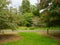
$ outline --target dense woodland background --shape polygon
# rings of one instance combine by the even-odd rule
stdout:
[[[22,0],[22,4],[23,5],[19,6],[18,11],[17,9],[12,7],[8,7],[9,5],[10,3],[11,5],[11,2],[7,0],[0,0],[0,29],[15,29],[21,26],[26,27],[60,27],[60,0],[39,0],[41,1],[37,0],[39,2],[35,5],[30,5],[30,4],[29,0]]]

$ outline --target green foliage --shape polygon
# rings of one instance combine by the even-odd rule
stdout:
[[[19,26],[17,25],[19,21],[18,22],[19,16],[14,13],[9,11],[9,9],[7,7],[8,3],[9,4],[7,0],[1,0],[0,5],[1,5],[0,10],[0,29],[6,29],[7,28],[11,29],[15,29]]]
[[[38,9],[39,7],[39,10],[45,9],[40,15],[40,20],[41,24],[43,24],[49,27],[52,26],[60,26],[60,17],[59,19],[60,15],[60,12],[59,14],[60,10],[60,1],[58,0],[40,0],[40,2],[37,6]],[[45,17],[45,15],[46,15],[46,16]]]
[[[23,15],[22,15],[21,19],[22,17],[21,22],[24,27],[25,26],[31,26],[32,25],[32,21],[33,15],[32,13],[26,13]]]
[[[0,12],[3,8],[7,8],[7,6],[10,2],[7,0],[0,0]]]
[[[37,5],[38,10],[44,9],[48,7],[49,6],[49,2],[50,4],[52,0],[40,0],[40,1]]]
[[[11,14],[9,19],[7,20],[11,20],[7,22],[8,24],[6,25],[9,25],[10,28],[14,30],[14,29],[18,28],[18,25],[20,21],[20,15]],[[10,23],[8,23],[8,22],[9,22]]]
[[[0,29],[4,28],[5,27],[6,28],[7,27],[6,24],[7,21],[9,16],[8,17],[8,13],[9,15],[7,7],[8,3],[8,1],[6,0],[0,0],[0,6],[1,4],[0,9]],[[6,12],[7,12],[7,13],[6,14]]]
[[[29,0],[23,0],[22,2],[21,11],[22,9],[22,14],[27,12],[30,13],[31,12],[30,9],[30,4]]]
[[[27,26],[27,27],[31,26],[38,27],[44,27],[48,26],[46,27],[55,26],[60,26],[60,1],[58,0],[40,0],[40,3],[37,4],[37,6],[31,5],[30,7],[30,3],[29,0],[22,0],[22,6],[20,8],[20,12],[21,14],[18,13],[17,9],[13,8],[12,8],[9,10],[7,6],[8,6],[10,2],[7,0],[0,0],[0,29],[11,28],[11,29],[15,29],[19,26],[17,25],[23,26]],[[44,9],[44,11],[43,12],[39,14],[40,9],[41,10]]]
[[[36,6],[32,5],[31,6],[31,11],[35,16],[39,16],[39,12]]]
[[[58,0],[54,0],[51,6],[49,7],[51,7],[49,11],[50,12],[50,16],[51,18],[50,17],[51,21],[51,26],[60,26],[60,12],[59,14],[60,10],[60,1]]]
[[[0,13],[0,27],[1,25],[0,29],[10,28],[11,29],[17,29],[15,28],[19,25],[17,25],[19,21],[19,16],[17,15],[12,14],[9,12],[5,12],[5,11],[4,9],[4,13]]]
[[[40,19],[40,26],[42,27],[46,27],[47,25],[47,21],[48,23],[47,19],[48,21],[47,16],[48,14],[45,12],[41,14]]]

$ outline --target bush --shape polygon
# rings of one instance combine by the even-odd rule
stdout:
[[[32,19],[34,15],[31,13],[24,13],[24,15],[22,15],[20,21],[21,19],[21,25],[24,26],[28,26],[26,27],[32,26]]]

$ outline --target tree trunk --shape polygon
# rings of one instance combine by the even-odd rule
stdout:
[[[49,34],[49,29],[47,29],[47,34]]]
[[[48,27],[47,29],[47,33],[49,36],[49,31],[50,27]]]

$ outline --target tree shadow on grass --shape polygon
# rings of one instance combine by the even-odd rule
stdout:
[[[50,35],[52,38],[60,40],[60,33],[58,33],[54,32],[56,33],[51,33]]]
[[[0,44],[8,42],[20,40],[20,37],[18,35],[6,34],[0,34]]]

